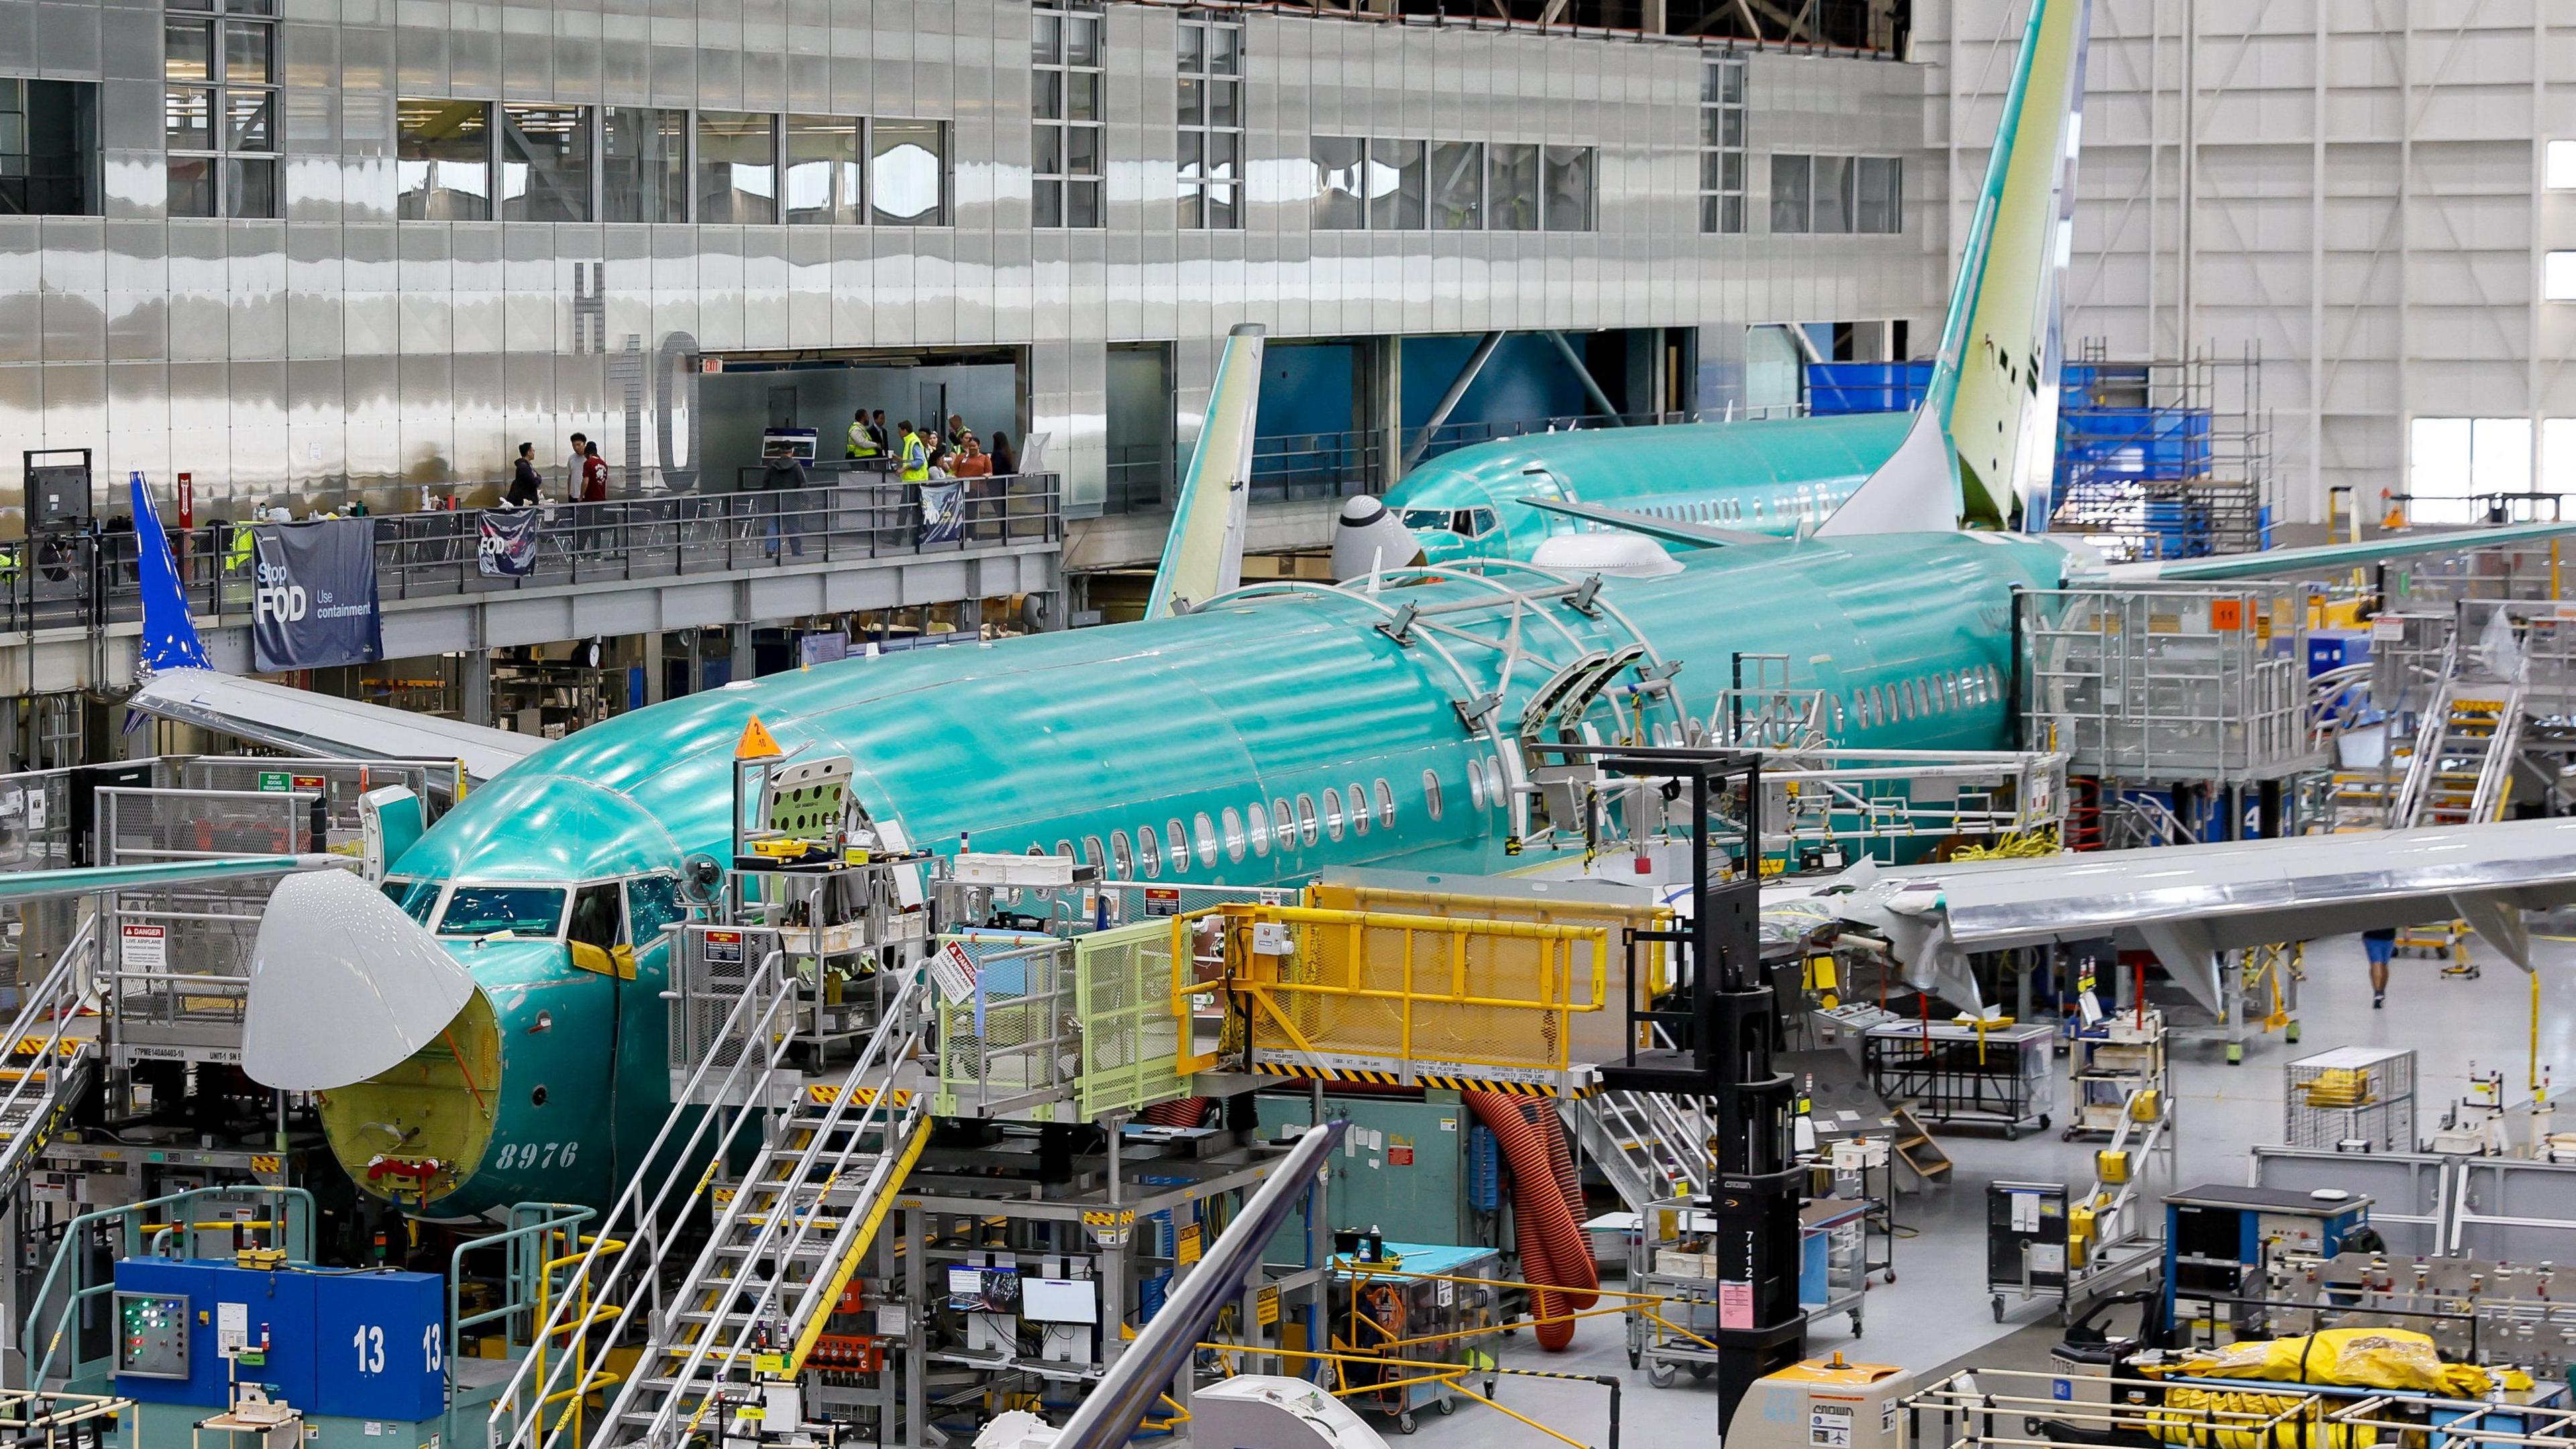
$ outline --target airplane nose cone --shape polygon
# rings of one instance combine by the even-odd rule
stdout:
[[[1377,570],[1410,566],[1420,561],[1422,553],[1419,541],[1378,498],[1363,496],[1349,499],[1342,508],[1335,534],[1331,562],[1333,576],[1338,582],[1361,578]]]
[[[242,1069],[257,1082],[284,1090],[327,1091],[371,1078],[404,1061],[440,1035],[461,1013],[476,989],[467,969],[396,905],[354,874],[337,870],[287,877],[273,892],[255,941],[245,1011]]]

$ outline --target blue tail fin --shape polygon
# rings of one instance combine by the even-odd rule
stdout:
[[[139,661],[148,670],[156,673],[181,668],[212,669],[211,661],[193,624],[173,554],[152,503],[141,471],[133,472],[130,483],[143,614]]]

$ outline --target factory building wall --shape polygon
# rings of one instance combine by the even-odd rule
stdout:
[[[2576,373],[2561,365],[2576,349],[2576,89],[2576,8],[2556,0],[2439,4],[2391,0],[2275,0],[2259,5],[2210,5],[2178,0],[2095,0],[2066,336],[2104,338],[2113,358],[2261,351],[2281,507],[2289,519],[2321,520],[2331,488],[2349,486],[2374,519],[2379,491],[2415,487],[2417,464],[2469,474],[2480,488],[2576,490]],[[1916,54],[1931,70],[1932,112],[1956,226],[1973,202],[2028,0],[1916,0]],[[2568,149],[2555,185],[2546,165],[2551,140]],[[2550,287],[2551,253],[2567,254],[2561,286]],[[2475,446],[2475,460],[2439,456]]]
[[[94,0],[0,0],[0,74],[96,86],[98,215],[0,218],[0,459],[37,446],[96,448],[102,480],[191,471],[201,518],[366,492],[382,507],[415,505],[416,489],[497,480],[521,438],[553,465],[573,429],[599,437],[624,486],[701,487],[701,353],[1026,347],[1025,415],[1079,510],[1103,496],[1109,345],[1171,340],[1176,454],[1186,461],[1226,327],[1260,321],[1278,338],[1661,326],[1702,328],[1708,358],[1741,350],[1725,336],[1759,322],[1936,316],[1946,285],[1946,223],[1924,147],[1923,72],[1896,62],[1754,53],[1746,63],[1745,231],[1700,231],[1703,50],[1689,46],[1248,14],[1243,21],[1242,222],[1235,230],[1184,230],[1177,195],[1176,10],[1116,3],[1105,9],[1103,227],[1033,227],[1031,7],[1005,0],[813,5],[561,0],[417,7],[274,0],[275,214],[240,220],[183,217],[195,172],[171,166],[163,97],[175,71],[160,5]],[[398,199],[423,163],[401,154],[403,100],[680,108],[929,121],[944,127],[939,226],[397,219]],[[1593,224],[1580,231],[1321,230],[1315,226],[1316,135],[1593,147]],[[1773,237],[1766,195],[1772,151],[1902,157],[1905,200],[1900,234]]]

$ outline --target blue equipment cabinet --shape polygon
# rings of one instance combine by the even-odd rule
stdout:
[[[270,1385],[273,1395],[313,1416],[413,1422],[437,1418],[445,1411],[444,1288],[439,1275],[404,1272],[260,1271],[227,1262],[134,1258],[116,1264],[117,1392],[144,1402],[222,1408],[229,1404],[233,1380]],[[220,1350],[220,1333],[235,1317],[258,1362],[229,1363]]]
[[[440,1275],[411,1272],[316,1275],[313,1351],[318,1385],[312,1411],[321,1415],[383,1420],[416,1421],[437,1417],[445,1411],[444,1283]]]
[[[2344,1239],[2367,1222],[2371,1198],[2357,1195],[2327,1199],[2294,1190],[2213,1184],[2167,1196],[2164,1289],[2167,1321],[2178,1326],[2190,1321],[2229,1315],[2229,1305],[2238,1299],[2261,1296],[2266,1256],[2274,1252],[2331,1255],[2342,1250]]]

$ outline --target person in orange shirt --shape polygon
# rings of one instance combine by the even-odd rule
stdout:
[[[963,478],[983,478],[992,476],[992,458],[982,450],[978,440],[970,433],[964,437],[960,451],[950,464],[951,476]]]

